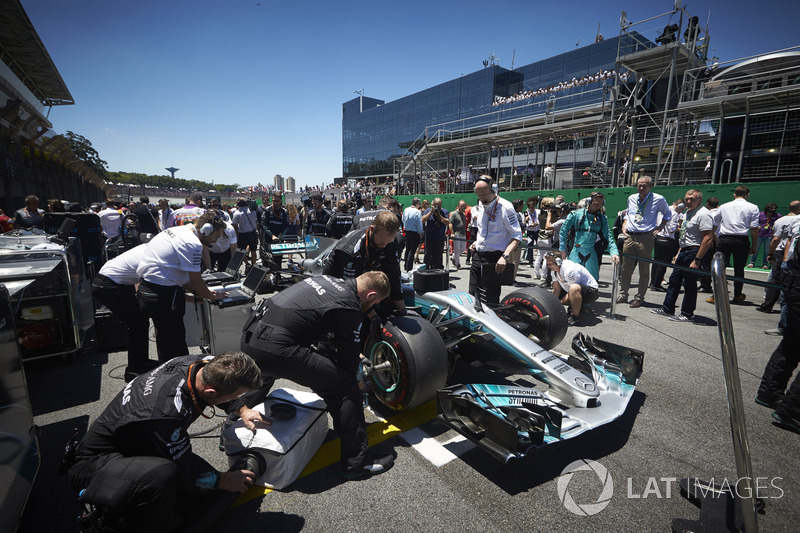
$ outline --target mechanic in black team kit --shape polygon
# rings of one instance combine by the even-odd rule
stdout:
[[[399,220],[392,211],[385,210],[378,213],[371,225],[365,228],[352,231],[339,241],[326,259],[323,268],[323,273],[337,278],[352,279],[365,272],[379,270],[385,273],[388,277],[391,288],[390,297],[394,304],[394,313],[400,315],[407,314],[401,286],[401,275],[396,236],[399,230]],[[373,310],[370,314],[372,336],[377,337],[382,321],[381,317]],[[384,305],[385,308],[391,309],[391,305]]]
[[[334,429],[341,439],[341,466],[343,475],[350,479],[383,473],[393,465],[393,456],[374,458],[368,456],[368,446],[361,394],[357,378],[361,349],[360,333],[364,313],[389,294],[389,280],[383,272],[367,272],[352,280],[342,280],[327,276],[308,278],[290,287],[259,305],[244,328],[241,341],[242,350],[254,358],[265,376],[287,379],[308,387],[323,398],[332,417]],[[260,413],[247,407],[262,403],[268,392],[270,384],[233,402],[230,409],[242,418],[246,426],[252,429],[256,421],[264,421]],[[332,357],[319,353],[321,347],[312,345],[328,339],[331,333],[336,350]]]
[[[82,531],[166,532],[172,529],[174,511],[179,510],[183,513],[198,512],[222,491],[243,493],[253,482],[255,474],[250,470],[218,471],[192,451],[188,428],[198,417],[212,418],[203,412],[208,408],[237,398],[247,391],[259,388],[262,384],[258,367],[251,358],[240,352],[226,352],[207,362],[194,355],[175,358],[152,371],[133,380],[123,389],[92,424],[77,449],[75,461],[69,469],[70,484],[79,492],[81,501],[94,506],[93,511],[78,520]]]
[[[326,236],[327,223],[332,214],[324,207],[322,195],[317,192],[311,196],[312,209],[308,210],[305,223],[307,235]]]

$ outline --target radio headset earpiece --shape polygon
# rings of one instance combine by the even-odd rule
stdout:
[[[562,258],[558,257],[555,258],[555,263],[560,266],[561,266],[563,262]]]
[[[216,227],[222,219],[218,216],[216,216],[212,219],[213,220],[202,225],[199,231],[202,235],[207,237],[211,236],[214,232]]]

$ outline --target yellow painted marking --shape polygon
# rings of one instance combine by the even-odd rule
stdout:
[[[373,423],[367,426],[367,434],[369,445],[374,446],[391,438],[420,425],[436,417],[436,405],[434,400],[408,411],[401,412],[386,420]],[[334,464],[340,460],[340,439],[336,438],[323,444],[299,476],[298,479]],[[273,489],[261,486],[252,486],[238,498],[232,507],[239,505],[253,499],[271,493]]]

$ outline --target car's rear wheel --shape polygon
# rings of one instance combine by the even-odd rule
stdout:
[[[448,355],[442,338],[433,326],[423,318],[415,316],[391,317],[382,329],[381,339],[369,339],[365,355],[375,368],[381,369],[372,375],[373,393],[381,403],[395,410],[403,410],[417,406],[433,399],[437,390],[445,386],[448,373]]]
[[[567,330],[567,314],[563,305],[556,296],[549,291],[536,287],[532,287],[515,291],[506,296],[501,303],[509,308],[500,310],[498,314],[503,320],[512,325],[543,348],[550,349],[559,344],[566,334]]]

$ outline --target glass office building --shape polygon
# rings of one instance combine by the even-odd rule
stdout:
[[[555,98],[560,108],[598,105],[604,100],[604,87],[614,85],[613,73],[617,56],[656,45],[635,32],[588,45],[560,55],[511,70],[495,65],[449,81],[388,103],[374,98],[358,97],[343,104],[343,174],[345,178],[389,175],[393,174],[393,161],[422,138],[426,131],[460,130],[519,119],[532,115],[546,113]]]

